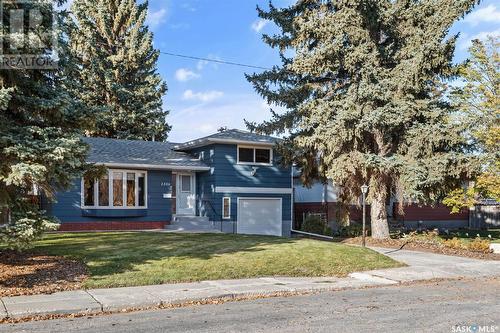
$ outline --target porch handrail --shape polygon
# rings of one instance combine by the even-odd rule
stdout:
[[[221,221],[220,222],[220,230],[222,233],[222,215],[217,213],[217,212],[213,206],[212,202],[211,201],[206,199],[202,199],[202,203],[207,203],[217,219],[219,217],[221,218],[217,220]]]

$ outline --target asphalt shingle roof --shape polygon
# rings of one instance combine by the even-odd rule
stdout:
[[[251,144],[267,144],[272,145],[278,142],[280,139],[270,136],[265,135],[261,135],[254,133],[246,131],[235,129],[231,129],[208,136],[194,140],[181,144],[175,146],[175,148],[180,149],[185,149],[189,148],[202,146],[208,144],[216,142],[228,141],[245,142]]]
[[[158,142],[134,140],[124,140],[104,138],[91,138],[85,137],[81,139],[90,146],[89,157],[88,155],[87,162],[95,163],[137,164],[155,166],[163,166],[204,167],[208,166],[198,159],[186,153],[175,151],[172,144],[167,142]]]

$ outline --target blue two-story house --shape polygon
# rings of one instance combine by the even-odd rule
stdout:
[[[279,158],[273,148],[278,139],[239,130],[228,130],[182,144],[100,138],[83,138],[90,147],[88,162],[106,166],[108,172],[100,179],[78,178],[71,189],[56,194],[56,201],[46,208],[61,221],[61,230],[118,230],[163,228],[176,220],[183,218],[198,218],[224,232],[286,236],[290,235],[292,215],[292,168],[280,164]]]

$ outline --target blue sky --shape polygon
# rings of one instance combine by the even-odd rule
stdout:
[[[150,0],[150,9],[147,22],[154,33],[154,46],[162,51],[250,64],[265,67],[280,63],[276,53],[261,41],[261,33],[272,31],[272,24],[258,19],[256,11],[256,5],[266,8],[268,0]],[[169,141],[179,142],[210,134],[222,126],[245,129],[243,119],[261,121],[269,117],[269,110],[266,104],[254,91],[252,87],[245,79],[244,73],[253,73],[253,69],[231,66],[161,55],[158,66],[160,73],[170,88],[164,99],[164,108],[170,110],[167,120],[173,127],[169,137]],[[461,36],[457,46],[456,61],[467,58],[467,48],[472,38],[482,38],[491,33],[500,35],[500,4],[496,5],[494,0],[488,0],[483,2],[475,10],[464,19],[454,25],[452,33],[460,32]],[[293,0],[273,0],[276,7],[290,4]]]

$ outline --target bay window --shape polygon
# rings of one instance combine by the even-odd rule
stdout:
[[[147,180],[146,182],[147,173],[143,171],[127,170],[109,170],[101,179],[91,179],[84,177],[82,181],[82,207],[89,208],[99,208],[108,209],[113,208],[117,209],[124,208],[146,208],[147,203],[146,199],[147,193]]]

